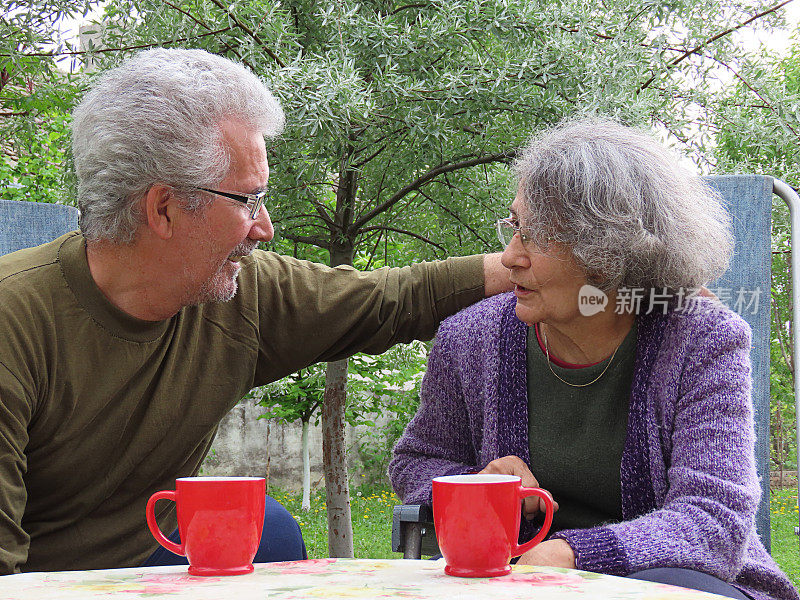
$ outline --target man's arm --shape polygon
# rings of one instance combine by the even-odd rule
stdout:
[[[0,576],[19,572],[19,567],[26,562],[29,548],[29,536],[23,529],[21,524],[27,498],[23,477],[26,465],[25,450],[28,438],[27,428],[31,415],[30,407],[21,384],[7,368],[0,361]]]
[[[509,270],[501,264],[501,259],[502,253],[484,254],[484,264],[485,296],[489,297],[496,294],[512,290],[513,288],[509,279]]]
[[[420,263],[400,268],[385,268],[361,273],[349,267],[332,268],[271,253],[253,254],[253,264],[245,264],[239,277],[243,302],[250,296],[250,289],[256,290],[261,336],[261,351],[254,384],[259,385],[279,378],[315,362],[338,360],[359,352],[380,354],[396,343],[432,338],[443,319],[484,298],[486,291],[494,293],[508,286],[506,272],[497,255],[460,257],[429,263]]]

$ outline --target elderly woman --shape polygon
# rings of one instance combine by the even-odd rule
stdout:
[[[406,503],[430,503],[432,477],[469,472],[507,473],[549,490],[558,504],[549,538],[520,558],[523,563],[558,566],[661,581],[739,598],[798,598],[798,594],[768,554],[756,534],[754,520],[760,497],[754,455],[748,324],[712,299],[688,295],[726,270],[733,246],[728,217],[717,196],[697,177],[685,172],[651,136],[609,121],[592,119],[567,123],[530,142],[515,165],[520,183],[508,217],[497,224],[515,292],[486,300],[446,320],[439,330],[422,388],[420,409],[396,446],[389,472],[394,488]],[[535,520],[523,522],[522,537],[530,538],[535,530]],[[533,502],[522,509],[529,518],[539,509]]]

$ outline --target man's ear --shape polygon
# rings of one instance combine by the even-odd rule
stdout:
[[[180,209],[178,201],[170,187],[155,183],[146,193],[142,200],[142,208],[146,218],[147,226],[156,237],[166,240],[171,238],[174,232],[175,220]]]

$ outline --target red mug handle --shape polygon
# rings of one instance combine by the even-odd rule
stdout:
[[[511,558],[522,555],[544,539],[548,532],[553,518],[553,502],[552,497],[549,492],[541,488],[530,488],[520,487],[518,491],[519,498],[522,499],[526,497],[535,495],[544,500],[546,507],[545,520],[540,530],[534,538],[520,545],[516,545],[512,551]]]
[[[146,518],[148,527],[158,543],[170,551],[176,554],[185,556],[185,553],[183,544],[179,545],[166,538],[160,529],[155,517],[155,504],[157,500],[164,499],[170,500],[176,502],[176,492],[173,490],[165,490],[154,493],[149,499],[146,508]],[[550,510],[548,510],[548,517],[550,514]]]

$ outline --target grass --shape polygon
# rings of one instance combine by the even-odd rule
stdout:
[[[386,487],[370,490],[358,489],[351,492],[351,516],[353,525],[354,551],[355,558],[401,558],[402,555],[391,551],[391,531],[393,506],[401,503],[398,497]],[[301,494],[281,492],[270,493],[274,498],[283,504],[295,518],[301,527],[309,558],[323,558],[328,556],[327,525],[327,517],[325,507],[325,489],[312,492],[309,512],[301,510]]]
[[[354,534],[354,553],[357,558],[401,558],[400,554],[391,552],[391,527],[393,506],[400,503],[399,498],[386,487],[372,490],[355,490],[351,495],[351,511]],[[798,524],[797,489],[773,490],[771,497],[772,529],[772,555],[796,587],[800,587],[800,548],[793,528]],[[301,511],[301,494],[273,491],[273,497],[284,505],[300,524],[310,559],[328,557],[327,536],[327,521],[324,489],[313,492],[311,498],[311,510]]]
[[[797,489],[772,490],[770,502],[772,543],[772,554],[774,558],[796,587],[800,587],[800,546],[798,542],[798,536],[794,534],[794,529],[798,524],[798,514]]]

